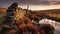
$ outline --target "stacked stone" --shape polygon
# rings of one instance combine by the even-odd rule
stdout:
[[[12,4],[10,7],[9,6],[6,14],[6,17],[4,23],[9,23],[10,24],[14,22],[15,22],[15,14],[17,6],[17,3]]]

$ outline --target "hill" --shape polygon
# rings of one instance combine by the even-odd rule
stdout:
[[[44,14],[42,15],[53,20],[60,21],[60,9],[54,9],[52,10],[46,10],[36,11],[32,11],[35,13],[39,15],[40,15]]]
[[[6,8],[0,8],[0,12],[6,12]]]

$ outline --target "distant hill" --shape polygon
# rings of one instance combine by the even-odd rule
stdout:
[[[54,16],[54,20],[57,19],[55,20],[60,20],[60,9],[54,9],[52,10],[46,10],[36,11],[32,11],[35,13],[39,15],[43,14],[43,15],[48,17],[48,18],[52,19]],[[50,18],[50,17],[51,17],[52,18]]]
[[[6,8],[0,8],[0,19],[5,16],[6,12]]]
[[[49,12],[49,14],[53,13],[54,14],[58,13],[56,14],[60,14],[60,9],[54,9],[50,10],[43,10],[33,11],[34,13],[41,14],[45,14],[43,13],[48,14]]]
[[[0,8],[0,12],[6,12],[6,8]]]

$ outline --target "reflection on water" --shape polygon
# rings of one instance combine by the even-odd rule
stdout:
[[[46,24],[50,24],[54,26],[60,23],[50,19],[43,19],[39,21],[40,24],[44,24],[42,23]]]
[[[60,34],[60,22],[57,22],[53,20],[47,19],[43,19],[39,21],[40,24],[44,24],[42,23],[47,24],[52,24],[50,25],[54,26],[55,30],[55,34]]]

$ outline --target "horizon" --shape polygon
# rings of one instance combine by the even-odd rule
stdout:
[[[45,6],[41,5],[30,5],[28,9],[33,11],[40,10],[47,10],[56,9],[60,9],[60,5],[49,5]],[[17,6],[22,8],[24,9],[27,9],[27,5],[23,6]]]
[[[45,6],[41,5],[30,5],[28,9],[29,10],[35,11],[44,10],[51,10],[56,9],[60,9],[60,5],[43,5]],[[22,6],[18,6],[18,7],[23,9],[27,9],[27,6],[29,5],[20,5]],[[2,7],[0,7],[0,8],[4,8]],[[8,8],[7,6],[6,8]]]

